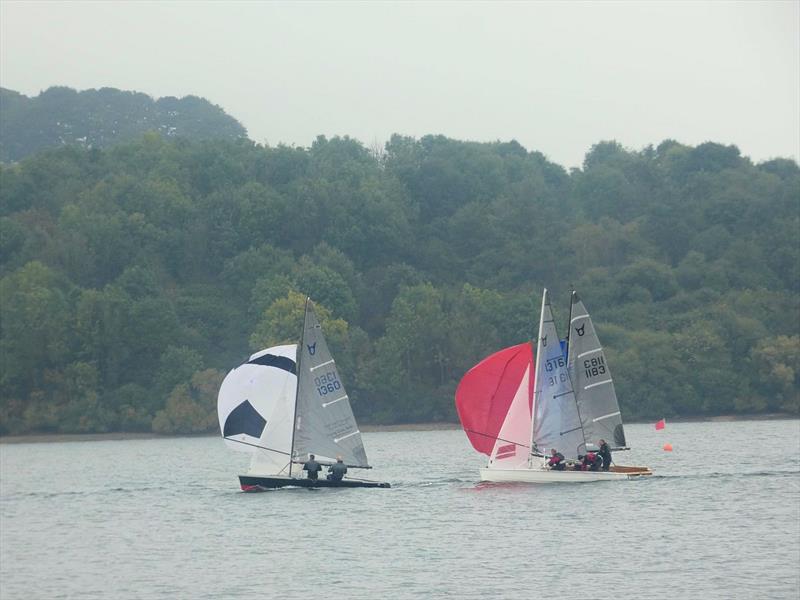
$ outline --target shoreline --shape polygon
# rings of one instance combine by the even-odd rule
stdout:
[[[165,435],[148,432],[111,432],[107,433],[81,433],[77,434],[61,433],[49,433],[14,435],[0,435],[0,446],[6,444],[35,443],[51,443],[97,441],[117,441],[198,437],[218,437],[219,433],[213,432],[194,434],[185,434]],[[800,416],[782,413],[773,413],[761,415],[725,415],[705,417],[666,417],[667,423],[737,422],[746,421],[797,420]],[[383,425],[364,425],[359,429],[363,432],[391,432],[457,430],[461,428],[459,423],[436,422],[432,423],[418,423]],[[651,420],[636,420],[627,424],[651,424],[655,422]]]

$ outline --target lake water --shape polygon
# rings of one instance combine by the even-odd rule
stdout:
[[[247,455],[228,451],[219,438],[197,438],[0,445],[0,599],[67,598],[171,599],[332,598],[555,598],[798,598],[800,586],[800,420],[669,424],[663,432],[641,424],[625,427],[634,452],[616,455],[617,462],[647,464],[657,472],[650,480],[548,486],[478,484],[477,470],[484,462],[459,430],[366,433],[363,438],[374,469],[370,476],[393,483],[393,489],[282,490],[256,494],[239,493],[236,475],[247,467]],[[667,440],[675,447],[670,454],[660,449]]]

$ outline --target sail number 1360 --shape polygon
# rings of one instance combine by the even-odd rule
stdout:
[[[341,389],[341,384],[338,379],[336,372],[330,371],[322,375],[315,378],[314,383],[320,396],[323,396]]]

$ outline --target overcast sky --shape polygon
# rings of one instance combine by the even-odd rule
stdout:
[[[252,140],[308,146],[317,135],[350,135],[369,145],[385,142],[393,132],[419,137],[431,133],[472,140],[515,140],[565,166],[579,166],[587,150],[599,140],[614,139],[634,149],[669,138],[694,145],[708,140],[736,145],[756,162],[782,155],[800,160],[800,4],[797,0],[764,2],[533,2],[525,3],[173,2],[22,2],[0,1],[0,85],[32,96],[54,84],[83,89],[108,86],[144,92],[154,97],[196,94],[220,105],[246,127]]]

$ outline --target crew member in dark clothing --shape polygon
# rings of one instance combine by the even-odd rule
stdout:
[[[601,467],[601,458],[596,452],[592,451],[588,451],[583,458],[583,469],[581,470],[599,471]]]
[[[341,456],[337,457],[337,462],[330,466],[328,470],[329,474],[327,475],[327,479],[333,481],[337,482],[342,480],[344,476],[347,472],[347,468],[343,461]]]
[[[564,470],[566,466],[565,459],[563,455],[554,448],[551,451],[551,456],[547,463],[548,467],[553,470]]]
[[[309,453],[309,459],[303,466],[303,470],[307,471],[307,475],[308,479],[314,480],[318,480],[318,473],[322,470],[322,466],[315,460],[315,455]]]
[[[602,469],[605,471],[609,471],[611,464],[611,451],[609,446],[604,439],[600,439],[598,444],[599,446],[599,455],[603,462]]]

